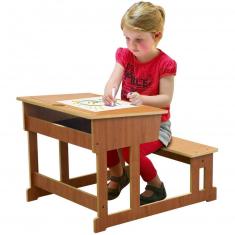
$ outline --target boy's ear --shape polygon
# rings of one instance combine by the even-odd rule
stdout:
[[[156,40],[160,40],[162,37],[162,32],[159,31],[159,32],[154,33],[154,39]]]

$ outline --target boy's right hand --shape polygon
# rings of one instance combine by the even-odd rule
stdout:
[[[112,96],[112,94],[104,94],[102,98],[105,105],[109,106],[113,106],[111,105],[115,103],[115,100]]]

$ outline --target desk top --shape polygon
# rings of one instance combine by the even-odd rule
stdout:
[[[75,107],[59,103],[56,101],[75,99],[94,97],[100,95],[89,93],[81,93],[79,94],[69,94],[51,95],[37,96],[17,97],[17,100],[30,104],[50,109],[69,114],[75,116],[82,117],[88,119],[102,119],[111,118],[136,116],[157,115],[161,115],[167,113],[167,110],[162,109],[150,106],[143,105],[132,108],[128,108],[108,111],[94,112]]]

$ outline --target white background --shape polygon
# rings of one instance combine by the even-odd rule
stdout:
[[[89,92],[101,94],[115,62],[115,52],[118,46],[124,47],[125,43],[120,27],[120,20],[125,11],[134,1],[102,0],[85,1],[45,0],[23,1],[9,0],[0,2],[0,77],[1,123],[0,134],[1,138],[0,165],[0,234],[93,234],[93,219],[96,213],[57,196],[48,196],[26,204],[25,190],[28,186],[27,145],[27,134],[23,132],[21,103],[15,100],[17,96]],[[178,62],[178,69],[175,81],[175,91],[172,109],[173,135],[218,147],[219,151],[214,157],[214,183],[218,190],[218,200],[209,203],[205,202],[109,228],[102,234],[118,234],[134,232],[154,234],[201,234],[212,233],[234,234],[234,188],[234,128],[234,75],[235,7],[233,1],[204,0],[190,1],[183,0],[175,1],[153,1],[165,7],[167,16],[164,37],[158,46]],[[167,188],[169,197],[189,192],[188,166],[152,155],[150,156]],[[54,177],[58,177],[58,142],[52,139],[39,136],[40,171]],[[71,145],[70,149],[71,175],[75,176],[95,171],[95,157],[93,153]],[[118,199],[109,203],[110,211],[127,208],[129,191],[127,186]],[[141,180],[141,191],[145,185]],[[87,187],[93,193],[95,188]]]

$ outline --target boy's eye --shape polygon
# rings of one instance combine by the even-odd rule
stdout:
[[[141,38],[137,38],[133,40],[138,43],[141,42],[142,42],[143,39]],[[125,37],[126,39],[126,41],[130,41],[130,38],[129,37]]]
[[[136,41],[137,42],[141,42],[143,40],[141,38],[137,38]]]

